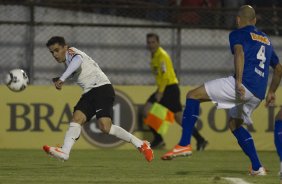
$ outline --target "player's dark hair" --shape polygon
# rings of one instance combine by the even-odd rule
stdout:
[[[159,42],[159,36],[155,33],[148,33],[146,36],[147,39],[151,37],[155,37],[158,42]]]
[[[56,36],[51,37],[47,42],[46,45],[48,47],[50,47],[51,45],[58,44],[62,46],[65,46],[66,44],[64,37]]]

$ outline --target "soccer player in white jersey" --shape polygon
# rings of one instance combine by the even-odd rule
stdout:
[[[80,136],[82,125],[89,121],[95,114],[96,116],[99,129],[104,133],[112,135],[120,139],[133,144],[144,156],[147,161],[151,162],[154,157],[153,152],[150,146],[149,142],[141,140],[136,137],[122,128],[112,124],[113,108],[115,93],[110,81],[94,60],[83,52],[73,47],[68,47],[63,37],[55,36],[50,38],[46,44],[55,60],[59,63],[66,64],[66,71],[56,80],[54,82],[56,89],[61,90],[65,80],[71,76],[77,80],[77,84],[83,88],[83,94],[74,108],[73,116],[66,133],[63,145],[61,148],[57,147],[52,147],[47,145],[43,146],[44,151],[50,155],[56,158],[64,161],[69,159],[71,148]]]
[[[252,124],[251,115],[265,97],[269,73],[270,65],[274,70],[271,83],[266,98],[266,105],[272,103],[275,98],[275,93],[280,83],[282,72],[282,67],[277,56],[274,51],[273,47],[269,38],[266,34],[258,30],[255,26],[256,22],[255,10],[250,5],[245,5],[239,8],[237,19],[236,19],[238,28],[230,33],[229,38],[231,52],[234,56],[234,68],[235,75],[225,78],[218,79],[210,81],[199,87],[188,92],[187,95],[186,106],[183,114],[182,125],[182,136],[178,144],[170,151],[165,154],[161,159],[171,159],[178,156],[188,155],[192,150],[190,143],[193,128],[199,116],[199,107],[201,102],[213,101],[219,108],[229,109],[229,126],[239,145],[250,160],[252,165],[250,171],[250,175],[266,175],[266,172],[259,160],[251,134],[242,125],[243,123],[248,124]]]

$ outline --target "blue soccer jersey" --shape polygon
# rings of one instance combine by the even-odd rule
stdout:
[[[235,30],[230,33],[229,38],[230,46],[232,54],[234,54],[234,45],[238,44],[242,45],[244,52],[244,66],[242,82],[244,86],[258,98],[264,100],[266,91],[268,79],[269,71],[269,65],[273,68],[280,62],[274,50],[270,40],[266,34],[260,31],[254,26],[247,26],[242,28]]]

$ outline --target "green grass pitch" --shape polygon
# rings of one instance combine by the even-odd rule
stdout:
[[[250,183],[255,184],[272,184],[279,183],[278,176],[279,164],[276,152],[259,152],[260,159],[266,168],[270,170],[268,175],[263,177],[253,177],[246,174],[250,163],[246,156],[241,151],[215,151],[193,152],[192,158],[178,158],[171,161],[163,161],[159,158],[166,151],[160,150],[155,150],[155,158],[151,164],[147,163],[143,157],[138,151],[132,150],[116,150],[112,149],[90,150],[73,150],[70,159],[66,162],[61,162],[49,157],[41,150],[8,150],[2,149],[0,152],[0,184],[26,183],[31,184],[43,184],[47,183],[66,184],[79,184],[83,183],[114,184],[116,183],[127,184],[131,183],[136,184],[213,184],[228,184],[224,177],[230,177],[241,178]]]

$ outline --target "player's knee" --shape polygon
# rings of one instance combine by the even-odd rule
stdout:
[[[194,91],[195,90],[192,90],[188,92],[186,96],[186,98],[192,99],[196,99],[196,95]]]
[[[232,132],[241,127],[243,123],[243,120],[235,118],[230,118],[228,122],[229,128]]]
[[[108,134],[109,133],[109,129],[107,129],[107,126],[105,124],[101,123],[99,125],[99,129],[104,133]]]
[[[73,118],[72,116],[72,121],[78,123],[82,125],[83,124],[86,122],[86,116],[82,114],[78,113],[74,113]]]
[[[112,123],[110,118],[102,118],[98,119],[98,126],[100,130],[104,133],[109,134]]]

